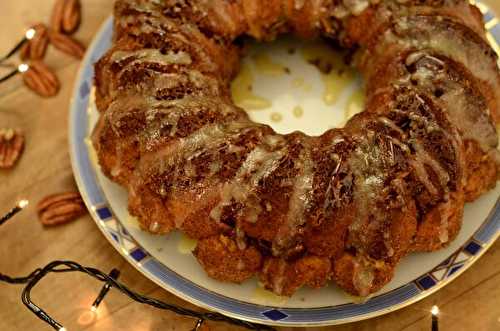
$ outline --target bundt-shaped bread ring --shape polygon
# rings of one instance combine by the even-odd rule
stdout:
[[[495,185],[499,176],[496,123],[500,118],[500,78],[496,55],[487,43],[480,12],[464,0],[211,0],[117,0],[115,7],[115,30],[113,46],[96,65],[96,98],[101,117],[93,133],[93,141],[103,173],[129,190],[129,212],[137,217],[143,230],[163,235],[177,229],[198,240],[194,254],[210,276],[222,281],[241,282],[256,274],[267,288],[281,295],[292,295],[300,286],[322,287],[329,279],[354,295],[366,296],[378,290],[391,279],[396,265],[409,251],[432,251],[447,245],[460,231],[464,202],[473,200]],[[367,109],[351,119],[344,128],[329,130],[317,138],[298,132],[285,135],[276,134],[269,126],[255,123],[232,102],[229,86],[238,69],[240,50],[236,38],[245,35],[268,41],[285,32],[305,38],[320,36],[356,51],[354,60],[367,82]]]

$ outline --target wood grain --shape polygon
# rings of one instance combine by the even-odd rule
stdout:
[[[67,137],[68,104],[79,63],[51,48],[47,56],[47,64],[56,71],[63,84],[58,97],[50,99],[41,99],[26,89],[18,78],[0,87],[0,127],[20,127],[26,132],[26,150],[17,166],[9,171],[0,171],[0,213],[14,205],[19,198],[27,198],[32,202],[25,212],[0,228],[0,271],[14,275],[23,275],[55,259],[71,259],[106,271],[117,266],[122,272],[121,280],[138,291],[178,304],[194,307],[153,284],[125,261],[104,238],[88,215],[74,222],[60,227],[45,229],[37,222],[34,206],[44,195],[75,189],[69,160]],[[430,307],[437,303],[443,312],[441,318],[442,330],[500,330],[500,242],[497,242],[474,266],[449,285],[430,297],[408,307],[381,317],[346,325],[321,328],[301,328],[293,330],[321,331],[332,330],[338,331],[399,330],[411,331],[430,330]],[[100,331],[105,330],[141,331],[145,330],[180,331],[193,329],[195,320],[136,304],[113,290],[101,307],[97,321],[90,325],[84,325],[84,315],[99,290],[100,284],[84,276],[69,274],[49,276],[33,293],[33,299],[70,330]],[[27,27],[36,22],[49,20],[52,1],[0,0],[0,11],[2,19],[0,38],[0,55],[4,53],[18,41]],[[20,300],[20,287],[0,285],[0,330],[50,330],[24,307]],[[83,20],[77,38],[88,45],[101,24],[111,11],[112,0],[83,0]],[[242,330],[223,323],[208,323],[213,331]],[[500,4],[494,0],[489,2],[500,10]]]

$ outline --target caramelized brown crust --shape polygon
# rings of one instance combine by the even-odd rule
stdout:
[[[243,249],[239,249],[234,240],[222,235],[200,240],[196,248],[193,253],[198,259],[208,274],[213,278],[222,281],[240,283],[249,278],[260,269],[262,263],[262,259],[261,255],[257,249],[253,247]]]
[[[495,122],[499,120],[500,79],[496,56],[486,42],[480,12],[464,0],[450,0],[370,1],[226,0],[202,1],[194,0],[117,0],[115,7],[115,31],[113,47],[96,63],[96,102],[101,115],[92,137],[103,173],[129,190],[129,212],[137,217],[143,230],[163,235],[177,229],[200,241],[193,253],[211,278],[240,283],[256,274],[265,287],[281,295],[292,295],[300,286],[323,287],[329,279],[351,294],[365,296],[377,291],[391,280],[398,262],[410,251],[432,251],[448,245],[460,231],[464,204],[495,186],[498,176],[498,140]],[[239,53],[237,38],[246,34],[260,40],[269,40],[286,31],[305,38],[324,36],[356,51],[355,61],[367,80],[367,110],[353,117],[343,129],[329,130],[319,137],[310,137],[298,132],[281,136],[267,126],[251,122],[243,110],[233,106],[228,86],[238,69]]]
[[[464,142],[466,165],[468,170],[467,174],[465,190],[465,201],[470,202],[474,201],[487,191],[492,189],[495,187],[499,172],[498,167],[498,157],[496,153],[484,153],[482,149],[480,148],[479,143],[473,140],[468,140]]]
[[[276,293],[281,293],[281,295],[291,296],[296,290],[305,285],[314,288],[319,288],[325,286],[330,277],[331,271],[331,263],[329,259],[324,257],[320,257],[308,255],[291,261],[272,257],[267,258],[264,263],[262,270],[259,276],[261,281],[271,290]]]

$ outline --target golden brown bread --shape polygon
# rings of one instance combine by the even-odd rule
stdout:
[[[256,274],[265,287],[281,295],[292,295],[300,286],[321,287],[330,279],[352,294],[364,296],[377,291],[391,279],[396,265],[409,251],[432,251],[446,246],[460,231],[464,204],[495,186],[498,176],[498,139],[494,120],[499,120],[500,78],[496,56],[487,43],[480,13],[465,0],[355,1],[325,0],[212,0],[117,0],[115,7],[115,32],[113,46],[96,65],[96,100],[101,116],[92,136],[103,173],[129,190],[129,212],[137,217],[143,230],[164,235],[177,228],[199,241],[194,254],[210,276],[221,281],[241,282]],[[228,85],[238,70],[240,50],[238,37],[245,35],[268,41],[287,31],[304,38],[320,36],[356,51],[354,59],[367,81],[367,110],[353,117],[343,129],[330,130],[315,138],[298,132],[280,136],[268,126],[252,122],[242,109],[233,106]]]

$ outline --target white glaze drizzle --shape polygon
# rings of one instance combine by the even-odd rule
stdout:
[[[286,155],[286,148],[279,149],[276,151],[268,151],[262,146],[258,146],[248,154],[232,181],[224,185],[221,192],[221,199],[217,205],[210,211],[210,217],[219,222],[224,207],[232,205],[233,201],[240,203],[245,203],[248,199],[254,188],[258,186],[260,180],[271,174],[279,165],[280,160]],[[262,210],[258,201],[251,203],[247,203],[240,212],[240,216],[243,216],[246,221],[251,222],[256,222],[259,214]]]
[[[416,141],[412,141],[412,145],[416,151],[415,158],[409,162],[413,167],[417,176],[421,182],[431,194],[436,195],[438,194],[438,191],[434,184],[432,183],[425,167],[426,164],[431,168],[438,177],[441,186],[446,192],[447,188],[447,185],[450,180],[450,176],[436,160],[427,153],[422,145]]]
[[[154,161],[152,163],[146,154],[141,160],[142,163],[147,163],[152,165],[161,173],[169,170],[172,165],[181,164],[190,156],[201,149],[208,150],[226,141],[231,131],[238,131],[250,126],[252,124],[245,122],[239,122],[235,121],[226,125],[222,124],[214,124],[205,126],[187,136],[187,137],[178,139],[172,144],[168,144],[163,148],[158,151],[152,156]]]
[[[195,53],[197,58],[201,61],[200,65],[202,65],[206,70],[215,71],[217,67],[212,58],[208,50],[204,48],[203,44],[192,40],[202,36],[201,33],[193,24],[186,23],[180,25],[167,17],[158,15],[159,14],[155,11],[146,15],[141,15],[137,16],[133,15],[129,16],[125,16],[120,19],[120,25],[124,28],[138,20],[138,24],[126,29],[136,35],[140,35],[142,33],[155,33],[166,36],[168,32],[168,39],[174,41],[174,44],[179,42],[187,48]],[[185,35],[190,36],[189,40]]]
[[[309,144],[305,144],[299,156],[299,165],[300,171],[296,176],[292,194],[289,201],[288,211],[285,224],[281,225],[272,244],[272,251],[275,256],[279,255],[282,251],[288,247],[298,231],[299,227],[303,225],[306,221],[305,212],[310,202],[312,193],[314,173],[314,165],[311,159],[311,152]]]
[[[443,94],[438,100],[443,103],[450,120],[460,131],[463,138],[471,140],[477,141],[484,152],[486,153],[498,146],[498,140],[495,128],[489,116],[489,108],[479,109],[480,105],[469,100],[471,96],[467,94],[465,88],[459,83],[449,79],[443,72],[433,70],[424,66],[418,66],[412,78],[417,81],[420,87],[433,92],[436,88],[436,82],[441,82],[441,87]],[[437,58],[427,55],[425,51],[421,51],[410,54],[406,61],[408,65],[412,64],[423,58],[428,58],[445,68],[445,63]],[[481,106],[486,108],[486,105]]]
[[[405,137],[406,136],[404,132],[392,121],[385,117],[382,116],[378,118],[379,122],[383,123],[386,126],[395,131],[399,133],[401,137]]]
[[[353,260],[354,268],[352,276],[352,282],[354,286],[358,292],[360,296],[364,297],[370,294],[373,283],[375,277],[373,269],[371,266],[367,265],[363,258],[354,257]]]
[[[432,29],[436,27],[431,24],[419,24],[420,22],[412,17],[401,17],[395,21],[395,30],[402,34],[412,30],[421,32],[417,34],[412,35],[413,39],[395,38],[392,40],[407,46],[410,45],[419,49],[432,49],[463,64],[480,79],[489,83],[492,87],[496,87],[500,85],[497,74],[497,71],[493,69],[497,65],[488,58],[486,60],[482,49],[475,43],[465,39],[458,39],[459,33],[448,29],[444,30]],[[443,17],[435,17],[438,22]]]
[[[112,62],[120,62],[131,58],[135,59],[127,65],[134,65],[138,63],[143,63],[145,62],[163,64],[173,64],[188,65],[192,63],[191,57],[187,52],[181,51],[175,52],[169,49],[164,55],[157,49],[140,49],[142,50],[128,51],[117,51],[112,54],[111,59]]]
[[[279,259],[278,269],[276,273],[272,275],[273,279],[272,284],[272,288],[274,292],[278,294],[282,294],[283,292],[285,282],[286,278],[286,270],[287,264],[285,260],[283,259]]]
[[[374,211],[372,207],[383,187],[386,176],[383,170],[387,164],[388,161],[381,148],[373,143],[372,139],[368,137],[374,134],[371,130],[367,132],[368,140],[365,136],[358,143],[357,147],[349,156],[347,160],[349,167],[352,171],[354,178],[354,202],[357,208],[356,214],[355,218],[349,227],[350,232],[363,236],[363,226],[368,219],[368,215]]]
[[[453,210],[456,210],[452,204],[452,200],[448,198],[448,194],[446,197],[446,201],[440,204],[438,208],[439,208],[440,218],[441,220],[439,228],[439,238],[440,242],[444,244],[448,242],[450,238],[449,237],[449,221],[452,216],[453,218]]]
[[[203,74],[196,70],[189,70],[188,72],[174,73],[161,73],[153,70],[147,69],[148,73],[148,80],[143,89],[148,88],[154,91],[165,89],[173,89],[186,84],[191,84],[191,87],[195,87],[194,94],[216,96],[220,94],[219,84],[213,77]]]

